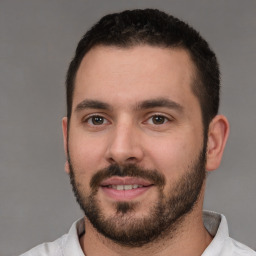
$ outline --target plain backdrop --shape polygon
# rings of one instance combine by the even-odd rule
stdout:
[[[256,0],[214,0],[165,0],[106,0],[102,1],[62,0],[0,0],[0,161],[0,256],[15,256],[42,242],[54,240],[66,232],[74,221],[83,215],[75,201],[64,167],[65,158],[62,143],[61,120],[65,113],[65,93],[64,86],[66,70],[75,50],[76,44],[89,27],[105,14],[128,9],[152,7],[161,9],[190,23],[206,38],[218,56],[222,74],[222,96],[220,112],[227,116],[231,124],[231,132],[221,167],[209,176],[204,208],[224,213],[228,219],[231,236],[255,249],[256,179],[255,163],[256,159],[256,114],[256,56],[255,52],[256,40]]]

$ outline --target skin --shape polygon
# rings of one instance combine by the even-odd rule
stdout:
[[[76,78],[69,132],[67,126],[67,118],[63,118],[63,126],[64,144],[66,152],[68,147],[75,173],[82,186],[83,193],[87,195],[91,192],[89,184],[92,175],[98,170],[104,168],[113,163],[124,164],[133,163],[148,169],[156,169],[166,177],[166,182],[163,191],[166,195],[173,185],[186,172],[191,163],[195,160],[203,146],[203,126],[200,105],[198,100],[192,91],[191,86],[195,73],[195,68],[188,53],[183,49],[168,49],[144,45],[125,49],[101,46],[94,48],[87,53],[80,66]],[[201,255],[212,239],[203,226],[202,215],[203,199],[205,183],[202,188],[198,202],[190,213],[186,216],[173,237],[166,237],[160,241],[138,248],[123,248],[104,237],[96,231],[85,217],[86,233],[80,240],[81,246],[86,255],[172,255]],[[229,126],[225,116],[217,115],[211,122],[209,126],[206,166],[207,171],[215,170],[219,166],[229,131]],[[157,201],[157,191],[154,186],[133,200],[141,203],[135,207],[134,217],[148,216],[150,206]],[[97,196],[98,201],[106,216],[115,216],[114,200],[99,189]],[[173,106],[158,106],[147,108],[137,108],[145,101],[163,99],[174,102]],[[85,100],[93,100],[108,104],[109,109],[80,107]],[[92,115],[103,116],[104,123],[97,125],[93,122]],[[165,122],[158,124],[154,123],[154,115],[162,116]],[[65,170],[69,173],[69,167],[66,162]],[[67,132],[70,136],[67,141]]]

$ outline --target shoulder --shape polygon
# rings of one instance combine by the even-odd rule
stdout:
[[[215,212],[209,211],[204,211],[204,223],[205,227],[210,234],[214,237],[212,241],[208,247],[207,247],[202,256],[256,256],[256,252],[251,249],[247,246],[231,238],[229,234],[227,220],[223,214],[219,214]]]
[[[80,235],[84,233],[85,231],[84,219],[83,218],[79,220],[74,222],[71,227],[68,233],[62,236],[56,240],[52,242],[46,243],[41,244],[33,248],[25,253],[20,255],[21,256],[68,256],[75,255],[84,256],[80,245],[79,240]]]
[[[62,250],[63,245],[67,239],[67,234],[63,235],[63,236],[52,242],[46,243],[41,244],[22,254],[19,256],[61,256],[63,255]]]
[[[213,239],[212,243],[208,246],[202,255],[203,256],[256,256],[256,252],[247,246],[229,237],[222,237],[224,238],[216,243],[216,240]]]
[[[230,238],[226,239],[223,247],[223,255],[241,256],[256,256],[256,252],[247,246],[229,237]]]

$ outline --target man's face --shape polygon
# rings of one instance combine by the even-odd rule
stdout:
[[[186,51],[181,49],[170,49],[147,46],[141,46],[125,49],[101,46],[93,49],[87,53],[80,66],[76,77],[71,119],[69,128],[67,145],[69,160],[69,170],[76,196],[87,217],[98,230],[118,242],[133,246],[145,244],[146,241],[138,243],[130,237],[145,237],[149,241],[160,235],[163,230],[174,227],[174,223],[192,209],[202,188],[205,176],[205,154],[206,142],[204,141],[202,119],[199,101],[192,92],[192,84],[194,80],[195,68]],[[67,123],[64,119],[64,135],[67,128]],[[122,237],[131,242],[121,241]]]

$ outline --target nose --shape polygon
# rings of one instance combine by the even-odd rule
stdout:
[[[139,130],[137,127],[133,127],[132,124],[127,124],[129,123],[125,122],[124,123],[116,125],[112,132],[112,136],[110,136],[109,141],[108,147],[106,153],[106,157],[108,162],[112,164],[118,164],[122,165],[127,164],[137,164],[142,160],[143,156],[143,151],[140,138]]]

